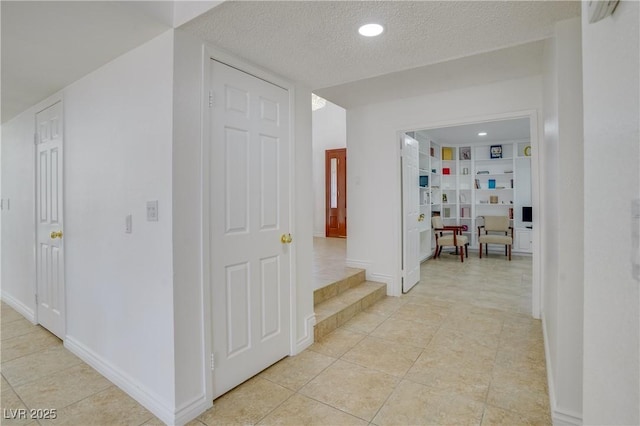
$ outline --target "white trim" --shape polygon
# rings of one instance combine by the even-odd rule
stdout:
[[[314,328],[316,324],[316,317],[315,313],[309,315],[305,318],[304,325],[304,334],[296,343],[295,351],[290,355],[296,355],[300,353],[314,343]]]
[[[346,266],[354,268],[365,269],[365,270],[371,267],[371,262],[369,261],[363,260],[351,259],[347,258],[345,261]]]
[[[539,181],[541,177],[538,152],[543,145],[540,137],[537,108],[517,111],[459,118],[424,124],[413,124],[397,131],[396,136],[405,132],[424,130],[446,127],[519,118],[529,118],[530,124],[530,135],[532,148],[532,162],[531,166],[532,182],[532,203],[537,223],[533,228],[532,273],[532,301],[531,314],[534,318],[539,319],[542,306],[541,270],[542,266],[540,249],[541,227],[540,223],[542,219],[538,213],[542,210],[540,205],[543,201],[540,195],[540,188]],[[396,245],[399,249],[399,254],[396,258],[396,262],[400,262],[396,268],[398,278],[395,283],[391,284],[388,291],[389,295],[401,295],[401,271],[402,245],[401,236],[402,232],[401,207],[402,192],[400,175],[396,172],[397,187],[400,188],[399,197],[396,201],[393,211],[395,223],[394,232],[399,234],[395,235]],[[400,154],[400,147],[395,139],[397,153]],[[395,161],[393,166],[399,168],[400,161]]]
[[[397,283],[395,281],[393,276],[385,274],[373,273],[366,271],[366,279],[369,281],[380,282],[386,284],[387,290],[387,296],[399,296],[402,294],[393,294],[391,290],[392,289],[397,287]]]
[[[552,424],[555,426],[578,426],[582,425],[582,415],[576,412],[558,407],[556,403],[555,383],[552,371],[550,348],[548,343],[547,324],[544,312],[541,313],[544,345],[548,387],[550,410],[551,408]]]
[[[175,416],[173,407],[169,402],[165,401],[153,391],[124,372],[111,364],[103,358],[70,336],[66,336],[64,343],[64,347],[77,356],[117,386],[150,411],[161,420],[170,425],[175,423]]]
[[[196,418],[205,411],[212,407],[213,405],[211,398],[207,398],[205,394],[201,394],[194,398],[190,401],[181,405],[175,412],[173,424],[178,425],[185,425]]]
[[[28,306],[19,300],[10,295],[4,291],[0,291],[0,299],[22,315],[33,324],[37,324],[35,314],[33,310]]]
[[[210,284],[211,274],[210,256],[211,252],[210,207],[210,170],[211,172],[209,142],[211,137],[210,132],[210,109],[208,105],[208,97],[211,84],[210,79],[210,61],[215,60],[246,73],[287,90],[289,95],[289,122],[290,158],[295,160],[295,91],[294,84],[272,72],[238,58],[227,52],[203,43],[202,58],[202,134],[202,210],[202,228],[204,237],[202,250],[203,280],[203,315],[204,360],[208,360],[213,348],[212,323],[213,317],[212,312]],[[296,298],[297,280],[295,274],[296,244],[291,244],[290,283],[290,354],[297,354],[298,348],[305,345],[308,338],[305,334],[304,344],[296,342],[297,330],[297,302]],[[294,231],[295,205],[295,171],[294,162],[290,160],[290,216],[289,225]],[[205,362],[204,377],[207,399],[212,400],[213,396],[213,374],[207,367],[209,363]]]

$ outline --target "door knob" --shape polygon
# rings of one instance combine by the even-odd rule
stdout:
[[[419,223],[420,222],[424,221],[425,218],[425,214],[420,214],[418,218]]]
[[[59,238],[61,239],[63,235],[63,232],[61,231],[52,231],[50,234],[50,238],[53,239]]]
[[[288,234],[282,234],[281,239],[281,241],[283,244],[287,244],[291,243],[293,239],[292,238],[291,234],[290,233]]]

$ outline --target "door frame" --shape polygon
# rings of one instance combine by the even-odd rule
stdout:
[[[342,196],[338,195],[338,205],[340,200],[344,197],[345,205],[346,206],[347,188],[347,167],[346,163],[347,155],[347,147],[342,148],[326,149],[325,152],[325,166],[324,164],[325,172],[325,212],[324,210],[325,218],[325,238],[330,238],[328,235],[328,213],[330,201],[330,191],[328,187],[329,177],[329,168],[327,160],[329,159],[329,153],[336,152],[344,152],[345,164],[345,173],[344,178],[345,180],[344,185],[345,189],[343,192]],[[347,238],[348,234],[347,220],[345,215],[345,233],[344,237],[340,236],[337,238]],[[345,208],[346,213],[346,207]]]
[[[212,311],[210,282],[211,276],[211,235],[210,222],[211,218],[210,199],[210,186],[209,182],[211,171],[209,142],[211,137],[210,132],[210,118],[209,97],[211,68],[210,61],[214,60],[225,64],[233,68],[280,87],[288,91],[289,109],[290,170],[289,207],[290,227],[291,231],[296,231],[295,208],[295,154],[296,150],[295,125],[295,88],[294,84],[268,71],[248,63],[225,52],[206,45],[203,47],[201,85],[202,89],[201,118],[202,129],[201,134],[201,160],[202,174],[201,178],[202,222],[202,294],[203,340],[204,382],[207,402],[213,399],[213,375],[210,366],[210,355],[213,351],[212,330]],[[289,354],[294,356],[297,352],[297,329],[296,325],[297,311],[297,301],[296,259],[297,247],[294,243],[290,248],[291,252],[290,273],[290,319]]]
[[[65,201],[66,177],[65,168],[66,160],[64,147],[66,135],[64,102],[62,93],[57,93],[37,104],[33,116],[34,134],[33,145],[33,199],[34,201],[32,210],[34,231],[33,236],[34,247],[33,256],[34,278],[34,299],[33,320],[35,324],[40,324],[39,319],[39,311],[37,299],[38,293],[38,269],[39,265],[37,252],[38,244],[38,213],[37,209],[38,185],[38,181],[37,177],[38,171],[38,154],[36,142],[37,126],[37,115],[41,112],[58,103],[61,105],[62,149],[62,156],[63,160],[62,179],[61,185],[62,189],[62,227],[65,227],[65,215],[66,208]],[[66,337],[68,304],[66,280],[66,274],[68,259],[65,248],[66,245],[64,239],[60,239],[63,252],[63,296],[64,301],[63,324],[63,336]]]
[[[531,166],[531,176],[533,213],[539,224],[533,228],[532,271],[532,296],[531,315],[537,319],[541,319],[542,301],[544,296],[542,292],[541,279],[543,275],[543,266],[541,259],[542,235],[541,231],[543,218],[540,213],[545,210],[541,207],[544,201],[540,194],[541,186],[541,173],[539,163],[544,145],[540,140],[542,133],[539,128],[539,111],[534,109],[495,114],[491,114],[454,119],[437,122],[428,122],[409,126],[396,132],[394,143],[396,147],[397,166],[402,174],[400,145],[396,142],[407,132],[487,122],[521,118],[529,118],[530,124],[530,141],[532,147]],[[402,241],[402,213],[399,207],[395,210],[400,238],[396,242],[398,255],[396,261],[399,266],[396,270],[394,289],[390,289],[393,295],[402,295],[402,283],[401,285],[403,248]],[[399,198],[395,204],[399,206],[402,201],[402,188],[401,179],[399,179],[400,185]]]

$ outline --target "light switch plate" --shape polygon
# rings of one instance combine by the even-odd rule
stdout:
[[[147,221],[158,221],[158,202],[159,201],[156,200],[152,201],[148,201],[146,206],[147,216]]]
[[[132,215],[130,214],[126,216],[125,221],[125,233],[130,234],[132,233]]]

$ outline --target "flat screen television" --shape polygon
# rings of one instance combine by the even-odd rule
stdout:
[[[522,221],[525,222],[532,222],[532,207],[527,207],[523,206],[522,209]]]

